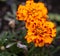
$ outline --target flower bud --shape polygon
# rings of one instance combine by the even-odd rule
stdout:
[[[11,20],[9,23],[9,25],[11,28],[15,28],[15,20]]]
[[[4,46],[1,46],[1,49],[2,51],[6,49],[5,48]]]

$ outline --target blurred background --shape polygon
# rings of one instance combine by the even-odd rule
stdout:
[[[24,22],[21,22],[20,20],[20,22],[16,21],[16,13],[17,9],[19,4],[25,5],[26,0],[0,0],[0,40],[2,36],[7,32],[10,34],[12,30],[11,26],[9,24],[11,20],[15,20],[16,22],[15,24],[19,26],[16,27],[16,30],[15,30],[18,34],[18,35],[20,34],[16,31],[22,30],[20,29],[24,29],[22,31],[26,30],[25,29],[24,26],[25,26]],[[49,19],[55,23],[57,27],[57,35],[55,39],[53,44],[52,44],[54,48],[56,48],[55,52],[53,56],[60,56],[60,0],[33,0],[37,3],[38,2],[44,2],[48,10]],[[2,55],[1,54],[2,54],[0,50],[0,55],[0,56],[4,56]],[[12,35],[13,34],[9,35],[9,37],[8,38],[12,36]],[[18,55],[20,55],[19,53]],[[21,32],[20,31],[20,33],[21,33]],[[20,35],[20,37],[21,37],[21,36]],[[16,39],[17,39],[17,38],[16,37]],[[1,45],[0,44],[0,46],[1,46]],[[7,54],[7,56],[8,56],[8,55]],[[22,54],[22,56],[23,56],[23,55]]]

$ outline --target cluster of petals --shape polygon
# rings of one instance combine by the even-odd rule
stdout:
[[[33,42],[37,48],[37,46],[41,47],[47,44],[51,44],[53,40],[56,35],[56,27],[54,23],[50,21],[45,21],[45,23],[40,22],[31,24],[26,26],[28,26],[27,36],[26,34],[25,40],[26,38],[28,43]]]
[[[47,13],[48,13],[47,9],[44,4],[45,3],[39,2],[40,3],[36,3],[32,0],[29,0],[28,2],[27,0],[25,5],[19,5],[16,15],[17,16],[17,20],[21,20],[25,21],[26,27],[28,29],[27,34],[25,37],[25,38],[27,41],[27,43],[29,43],[33,42],[34,43],[36,47],[41,47],[45,45],[46,44],[51,44],[53,40],[56,35],[56,25],[52,22],[47,19],[48,18]]]
[[[17,16],[16,14],[17,18],[17,20],[22,20],[26,21],[24,20],[29,21],[34,19],[35,20],[43,18],[41,17],[47,18],[47,9],[43,3],[42,2],[36,3],[33,1],[26,1],[26,4],[24,5],[19,5],[17,12]]]

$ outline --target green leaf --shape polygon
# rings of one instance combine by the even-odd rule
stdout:
[[[3,51],[5,52],[1,52],[0,55],[1,56],[13,56],[11,55],[16,56],[18,56],[16,54],[7,52],[8,51]]]
[[[60,14],[52,13],[47,14],[49,15],[50,20],[55,20],[60,22]]]
[[[57,47],[56,47],[54,51],[51,53],[53,54],[57,52],[59,49],[60,51],[60,46],[59,46]]]
[[[15,44],[17,43],[11,43],[7,45],[6,44],[6,48],[9,48]]]
[[[60,30],[60,26],[57,27],[57,32],[59,32]]]

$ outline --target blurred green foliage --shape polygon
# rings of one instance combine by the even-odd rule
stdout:
[[[53,43],[50,45],[49,46],[43,47],[42,48],[36,47],[33,45],[33,43],[27,44],[25,39],[24,39],[24,37],[26,35],[27,29],[25,28],[24,22],[18,21],[16,20],[16,10],[17,10],[17,5],[16,2],[11,6],[12,13],[10,11],[6,12],[6,14],[3,16],[5,20],[9,21],[10,20],[14,19],[16,21],[16,26],[15,26],[17,28],[13,29],[10,26],[7,26],[9,28],[8,30],[4,30],[0,33],[0,56],[56,56],[54,54],[60,50],[60,14],[57,14],[57,13],[50,13],[48,14],[49,15],[49,19],[55,23],[57,27],[56,28],[57,29],[57,35],[54,41],[53,41]],[[18,43],[21,43],[19,44],[19,47],[17,47]],[[6,0],[0,0],[0,1],[6,1]],[[8,22],[7,24],[9,24]],[[9,47],[7,48],[7,46]],[[26,49],[26,48],[28,48]],[[10,27],[10,28],[9,28]],[[10,28],[11,28],[11,29]],[[28,50],[27,50],[28,49]]]

